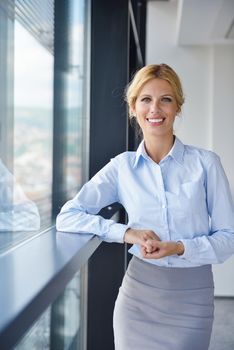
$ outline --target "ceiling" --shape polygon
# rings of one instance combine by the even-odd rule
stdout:
[[[178,7],[177,26],[178,30],[177,35],[177,43],[180,45],[202,45],[225,44],[234,44],[234,0],[178,0]]]

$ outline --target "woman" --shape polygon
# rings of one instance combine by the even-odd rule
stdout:
[[[65,204],[57,219],[57,228],[64,231],[99,234],[103,240],[111,242],[125,242],[133,244],[130,250],[133,256],[123,280],[115,306],[114,321],[115,350],[138,350],[208,350],[213,320],[213,299],[214,291],[211,264],[222,262],[234,253],[234,209],[228,182],[218,156],[213,152],[183,144],[173,133],[173,127],[176,116],[180,113],[184,99],[180,80],[172,68],[165,64],[147,66],[138,71],[126,90],[126,95],[131,117],[135,118],[143,134],[143,139],[136,152],[125,152],[115,157],[88,182],[83,187],[74,199]],[[126,209],[129,220],[127,225],[116,223],[96,215],[101,208],[114,202],[120,202]]]

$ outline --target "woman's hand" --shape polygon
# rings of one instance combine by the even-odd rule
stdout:
[[[172,255],[182,255],[184,252],[184,246],[182,242],[178,241],[179,242],[171,241],[161,241],[149,239],[142,245],[141,246],[141,253],[143,258],[150,259],[157,259]]]
[[[145,246],[145,243],[148,241],[153,241],[155,240],[160,241],[160,239],[159,237],[154,231],[145,229],[146,230],[142,230],[129,228],[129,229],[126,230],[124,237],[124,242],[132,244],[140,244],[141,246]],[[147,252],[150,252],[150,250],[147,250]]]

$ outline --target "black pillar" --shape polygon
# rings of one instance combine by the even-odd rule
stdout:
[[[111,159],[110,158],[126,150],[127,146],[127,115],[126,106],[123,100],[124,89],[128,81],[128,69],[129,23],[128,0],[111,1],[107,0],[93,0],[91,3],[92,7],[91,22],[91,104],[90,127],[90,178]],[[109,350],[114,349],[112,323],[113,308],[124,273],[125,255],[125,249],[124,244],[108,243],[103,243],[89,260],[88,297],[88,350]]]

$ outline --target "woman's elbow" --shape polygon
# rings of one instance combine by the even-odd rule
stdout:
[[[57,231],[65,231],[64,215],[61,212],[57,215],[56,220],[56,227]]]

